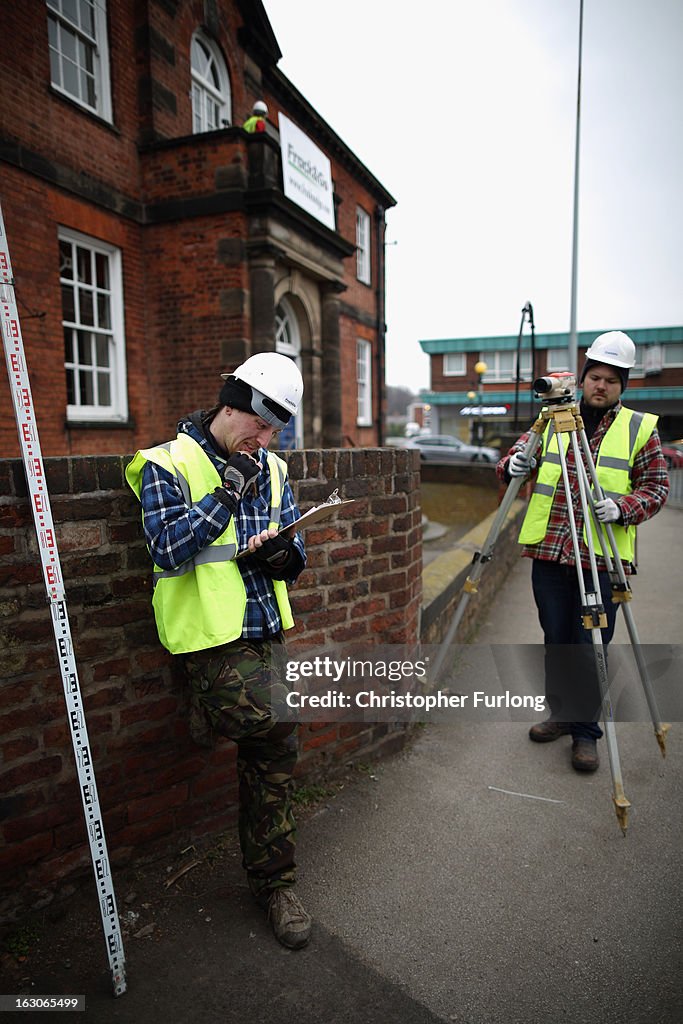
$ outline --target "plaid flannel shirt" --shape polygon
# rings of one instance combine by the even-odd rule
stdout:
[[[635,457],[631,476],[632,492],[617,499],[621,514],[620,524],[625,526],[636,525],[654,516],[665,503],[669,489],[668,473],[657,429]],[[574,565],[575,560],[567,507],[567,501],[563,478],[560,476],[553,501],[545,537],[538,544],[523,546],[522,555],[528,557]],[[584,524],[573,450],[571,444],[567,449],[566,458],[573,510],[580,542],[581,566],[590,570],[588,550],[583,541]],[[602,417],[588,444],[595,462],[601,442],[622,406],[620,401]],[[501,480],[506,481],[505,469],[512,454],[523,449],[530,436],[530,432],[524,432],[497,465],[497,474]],[[598,569],[606,569],[604,558],[597,556]],[[631,574],[635,569],[629,564],[624,564],[624,574]]]
[[[228,527],[232,514],[211,492],[190,507],[186,504],[176,476],[152,462],[146,462],[143,473],[141,499],[145,537],[154,563],[162,569],[175,569],[218,538]],[[246,639],[263,639],[277,635],[281,629],[281,621],[271,578],[256,558],[249,556],[236,562],[245,584],[247,599],[242,635]],[[271,487],[265,449],[260,449],[258,458],[264,467],[257,479],[258,494],[249,493],[239,501],[235,524],[239,551],[246,547],[248,538],[267,528],[270,520]],[[221,476],[226,461],[216,454],[206,437],[188,420],[182,420],[178,428],[198,442]],[[283,531],[300,516],[288,479],[283,489],[280,527]],[[301,561],[287,582],[292,583],[306,566],[306,557],[303,539],[296,533],[293,542]]]

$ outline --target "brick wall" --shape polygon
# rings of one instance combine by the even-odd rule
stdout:
[[[466,391],[476,388],[477,377],[474,367],[482,356],[486,361],[486,353],[477,351],[466,353],[466,371],[463,378],[445,374],[443,368],[444,358],[443,354],[431,354],[430,359],[430,377],[432,390],[436,392]],[[653,377],[631,376],[629,387],[658,387],[663,386],[680,387],[683,383],[683,367],[666,366],[662,374]],[[484,393],[489,396],[497,391],[509,391],[514,388],[514,381],[492,381],[484,375]],[[542,376],[550,372],[547,367],[548,350],[537,348],[536,357],[535,376]],[[582,346],[578,348],[577,362],[579,373],[585,360],[586,347]],[[521,386],[528,396],[528,382]],[[626,392],[626,405],[628,396]]]
[[[44,182],[3,165],[1,171],[0,197],[16,283],[16,298],[37,420],[41,425],[41,444],[44,452],[83,454],[97,450],[102,455],[136,447],[136,436],[148,438],[153,428],[149,382],[150,366],[162,356],[147,345],[146,302],[149,298],[143,259],[143,232],[139,224],[52,188]],[[60,227],[75,230],[118,247],[127,254],[122,264],[123,288],[126,296],[125,325],[129,406],[134,421],[126,424],[69,428],[66,421],[67,400],[57,234]],[[6,457],[20,453],[4,357],[0,374],[0,453]],[[176,426],[169,413],[168,422]]]
[[[141,533],[139,506],[124,482],[125,456],[46,458],[45,465],[67,594],[70,623],[110,855],[114,865],[149,859],[233,824],[236,812],[235,745],[221,741],[212,752],[196,746],[189,737],[180,668],[158,643],[150,605],[150,564]],[[0,460],[0,654],[2,666],[0,728],[0,918],[52,897],[77,874],[91,870],[59,671],[21,460]],[[396,449],[291,452],[288,462],[295,492],[302,509],[325,499],[334,487],[358,501],[334,519],[306,530],[309,565],[291,594],[298,627],[289,636],[293,651],[308,644],[357,643],[405,644],[417,640],[422,584],[418,454]],[[399,747],[407,735],[402,725],[341,723],[301,726],[301,777],[342,769],[348,761]]]
[[[232,369],[254,350],[271,349],[275,342],[274,287],[288,277],[300,306],[302,335],[313,330],[316,307],[309,322],[303,297],[314,285],[317,303],[330,283],[344,295],[340,327],[345,373],[336,365],[337,319],[311,339],[304,357],[304,377],[317,375],[323,358],[325,395],[341,394],[342,431],[315,412],[316,431],[307,430],[306,445],[340,444],[379,444],[383,379],[383,281],[377,267],[377,203],[394,205],[390,196],[279,71],[259,6],[218,0],[134,4],[110,0],[107,5],[112,110],[110,124],[51,87],[47,8],[44,3],[0,5],[0,35],[14,44],[0,49],[0,93],[4,97],[0,130],[0,191],[26,351],[44,452],[56,456],[117,453],[146,445],[156,428],[165,437],[174,427],[179,398],[187,409],[208,407],[216,398],[218,371]],[[62,314],[57,237],[61,226],[118,248],[121,260],[128,421],[67,422]],[[330,157],[339,217],[336,237],[283,196],[276,128],[280,111],[295,121]],[[223,53],[230,79],[232,127],[193,135],[191,57],[192,36],[201,26]],[[373,426],[357,428],[355,341],[360,335],[373,344]],[[361,205],[372,217],[372,286],[355,280],[355,205]],[[0,451],[4,457],[19,456],[9,393],[0,380]],[[258,97],[269,105],[269,136],[248,137],[240,126]],[[265,294],[258,295],[259,262],[266,257]],[[254,323],[253,311],[260,310],[261,323]]]

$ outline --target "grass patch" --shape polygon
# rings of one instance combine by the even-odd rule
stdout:
[[[335,795],[336,790],[330,786],[319,784],[306,784],[296,788],[293,794],[292,799],[293,804],[299,808],[310,808]]]
[[[19,927],[12,933],[8,935],[5,941],[6,950],[18,961],[22,961],[26,959],[35,945],[40,941],[40,932],[38,926],[31,922],[27,922]]]
[[[460,526],[465,528],[465,532],[474,527],[498,507],[498,492],[496,488],[478,486],[471,484],[437,483],[422,482],[421,487],[421,500],[422,512],[432,522],[448,526]]]

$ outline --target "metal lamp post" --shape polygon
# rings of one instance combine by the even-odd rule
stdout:
[[[485,361],[478,361],[475,365],[474,369],[477,376],[477,392],[479,412],[478,427],[478,444],[482,446],[484,433],[483,426],[483,397],[482,378],[489,368]]]
[[[475,419],[472,415],[472,411],[470,409],[470,437],[469,439],[471,444],[475,444]],[[471,407],[476,398],[476,392],[471,390],[467,392],[467,397],[470,403]]]

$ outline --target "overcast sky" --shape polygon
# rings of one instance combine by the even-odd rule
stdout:
[[[333,8],[303,0],[263,0],[283,56],[279,67],[398,202],[387,216],[387,276],[387,382],[416,389],[429,386],[429,362],[418,339],[519,333],[522,306],[532,301],[537,333],[569,330],[578,50],[579,0],[424,0],[416,5],[399,5],[393,0],[349,0]],[[578,330],[683,325],[683,1],[673,0],[584,0],[579,219]]]

